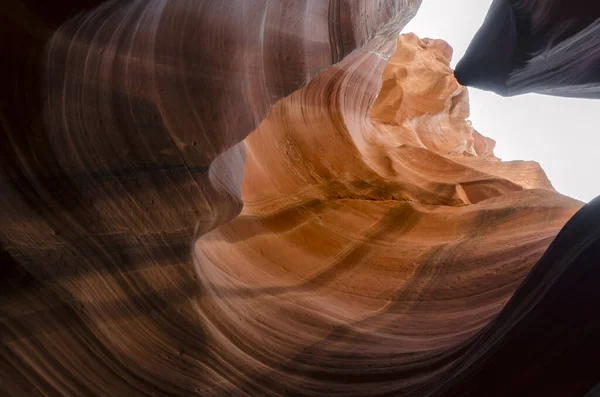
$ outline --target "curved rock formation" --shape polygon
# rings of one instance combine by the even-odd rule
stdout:
[[[187,0],[65,1],[58,4],[32,0],[8,0],[2,10],[2,119],[0,153],[1,212],[0,248],[3,273],[0,296],[1,316],[0,395],[180,395],[201,394],[221,384],[223,376],[211,369],[205,329],[196,308],[204,293],[193,277],[190,250],[195,231],[198,235],[234,217],[242,209],[239,190],[243,167],[243,145],[238,144],[263,119],[272,104],[305,84],[327,67],[370,41],[392,41],[417,9],[420,0],[306,1]]]
[[[396,42],[397,33],[416,11],[419,0],[181,1],[65,2],[61,5],[11,0],[11,13],[4,14],[2,43],[8,58],[0,75],[9,95],[2,96],[0,258],[3,274],[0,284],[0,393],[15,396],[54,395],[295,396],[430,396],[583,395],[600,381],[591,362],[600,353],[595,262],[600,252],[598,201],[585,206],[550,245],[563,224],[579,209],[582,203],[556,193],[536,162],[502,162],[493,155],[494,142],[475,131],[468,120],[468,94],[448,68],[452,50],[445,42],[404,35]]]
[[[466,118],[469,114],[467,91],[457,83],[449,66],[452,49],[442,40],[421,40],[413,35],[402,35],[395,54],[388,60],[388,52],[366,46],[327,70],[301,90],[277,103],[261,126],[246,139],[247,156],[242,193],[245,206],[241,216],[196,240],[195,252],[198,277],[208,296],[199,305],[210,330],[207,336],[234,386],[214,395],[310,396],[347,395],[360,396],[449,394],[446,380],[463,379],[463,354],[473,349],[489,330],[485,326],[497,314],[567,220],[582,204],[555,192],[536,162],[501,162],[493,156],[492,142],[475,132]],[[491,383],[479,395],[508,395]],[[509,395],[518,390],[515,382],[508,385]]]
[[[456,68],[456,76],[461,84],[493,91],[499,94],[509,96],[532,92],[553,95],[592,98],[600,98],[600,3],[590,0],[494,0],[485,21]]]

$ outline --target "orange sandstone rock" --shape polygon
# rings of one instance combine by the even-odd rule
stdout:
[[[449,66],[452,50],[443,40],[422,40],[411,34],[400,36],[395,53],[389,43],[371,43],[325,71],[305,87],[277,103],[259,127],[245,141],[247,155],[242,188],[243,210],[239,217],[196,240],[194,251],[198,277],[208,295],[198,306],[210,325],[210,337],[221,359],[232,368],[229,392],[242,383],[250,395],[345,395],[370,396],[391,393],[411,396],[412,390],[430,386],[435,375],[445,372],[458,356],[451,353],[468,343],[500,310],[564,224],[582,204],[556,192],[536,162],[502,162],[493,156],[493,141],[476,132],[469,121],[468,91],[457,83]]]

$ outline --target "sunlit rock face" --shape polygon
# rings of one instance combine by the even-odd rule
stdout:
[[[462,84],[493,91],[499,94],[509,96],[533,92],[552,95],[591,98],[600,98],[600,14],[600,3],[593,0],[494,0],[484,23],[474,38],[465,55],[457,65],[456,74]]]
[[[449,65],[452,49],[442,40],[422,40],[411,34],[400,36],[395,53],[390,44],[363,47],[325,71],[305,87],[277,103],[259,127],[245,141],[247,154],[242,191],[244,206],[241,216],[196,240],[194,250],[198,279],[207,295],[199,304],[215,354],[227,369],[233,388],[243,384],[244,395],[354,395],[352,396],[454,394],[453,389],[443,390],[445,380],[460,379],[461,354],[473,346],[493,317],[497,315],[558,232],[582,203],[556,193],[537,164],[529,162],[502,162],[493,156],[493,142],[476,132],[469,121],[468,91],[458,84]],[[495,395],[492,381],[481,395]],[[512,382],[508,390],[519,390]]]

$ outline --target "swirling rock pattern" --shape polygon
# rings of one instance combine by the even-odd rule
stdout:
[[[265,121],[245,140],[247,155],[242,193],[244,206],[241,216],[197,239],[194,250],[199,280],[210,298],[201,303],[220,362],[225,362],[236,387],[222,395],[307,396],[427,395],[432,392],[451,396],[459,386],[444,385],[447,380],[458,381],[466,371],[461,356],[480,340],[487,324],[498,313],[565,223],[582,204],[555,192],[537,164],[528,162],[502,162],[493,156],[493,143],[474,131],[468,120],[468,96],[448,68],[452,49],[442,40],[420,40],[414,35],[402,35],[391,59],[391,47],[364,47],[321,74],[307,86],[274,105]],[[491,383],[476,395],[508,395],[519,390],[513,382],[504,391]]]
[[[0,168],[0,225],[0,251],[2,260],[0,386],[2,395],[204,395],[229,385],[230,370],[216,358],[219,347],[208,345],[206,328],[198,305],[206,293],[194,278],[191,249],[194,233],[199,235],[237,215],[241,209],[240,191],[244,153],[241,141],[260,123],[273,103],[309,82],[322,70],[370,41],[390,41],[416,12],[420,0],[307,1],[185,0],[64,1],[57,4],[32,0],[8,0],[2,7],[2,74]]]
[[[483,25],[477,33],[464,56],[457,65],[456,76],[461,84],[488,90],[507,96],[533,92],[551,95],[591,98],[600,98],[600,3],[590,0],[494,0]]]
[[[0,392],[12,396],[59,395],[293,396],[460,395],[583,395],[599,382],[592,360],[600,354],[597,277],[593,267],[600,251],[598,201],[585,206],[547,247],[581,203],[556,193],[537,163],[502,162],[493,156],[493,141],[475,131],[468,120],[468,94],[448,68],[451,49],[445,42],[403,35],[396,44],[397,33],[416,11],[420,1],[242,1],[100,1],[49,3],[11,0],[2,22],[3,72],[1,169],[0,256],[3,274],[0,286]]]

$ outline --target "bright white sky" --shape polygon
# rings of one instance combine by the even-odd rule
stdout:
[[[539,162],[556,189],[564,194],[587,202],[600,194],[600,181],[598,161],[600,154],[600,137],[597,125],[600,117],[600,100],[589,100],[553,97],[534,94],[505,98],[489,92],[470,88],[471,119],[475,128],[481,133],[498,141],[495,154],[504,160],[533,160]],[[415,18],[404,28],[403,33],[414,32],[420,37],[439,38],[449,42],[454,49],[453,68],[463,55],[470,41],[482,23],[492,0],[424,0]]]

